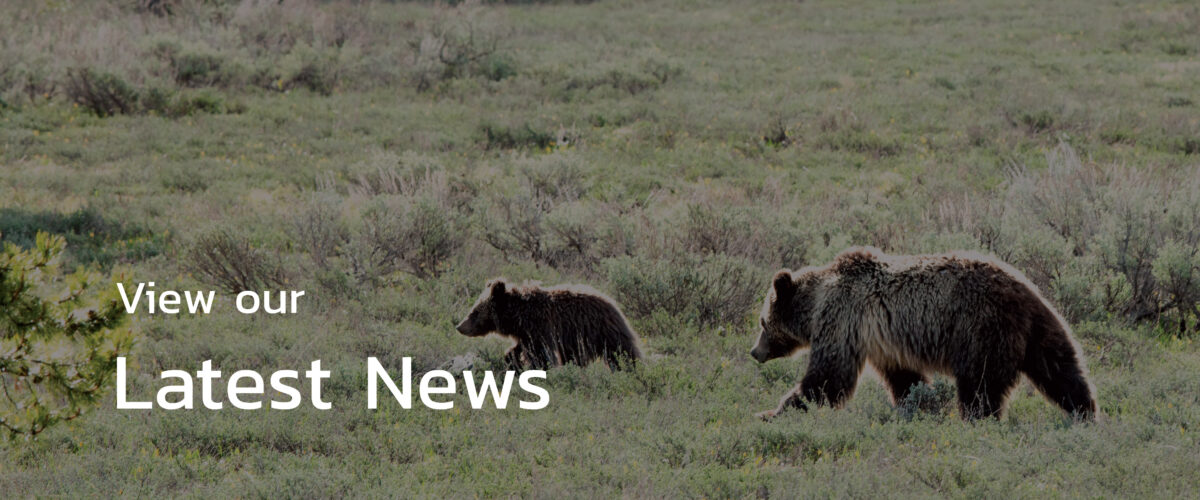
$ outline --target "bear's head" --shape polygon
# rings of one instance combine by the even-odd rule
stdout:
[[[461,334],[472,337],[484,336],[497,330],[497,307],[504,299],[509,290],[509,286],[504,279],[498,278],[488,282],[475,304],[465,318],[455,327]]]
[[[775,274],[765,299],[760,317],[760,333],[756,346],[750,351],[753,358],[761,362],[792,355],[799,350],[809,347],[811,340],[807,328],[810,300],[805,286],[798,282],[789,270],[781,270]]]

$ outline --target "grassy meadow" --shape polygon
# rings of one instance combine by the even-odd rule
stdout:
[[[155,281],[157,290],[219,290],[212,315],[134,315],[131,398],[152,399],[164,369],[196,370],[205,359],[223,371],[304,369],[317,358],[334,373],[323,389],[334,410],[238,410],[118,411],[111,393],[96,409],[36,436],[0,441],[0,489],[5,497],[771,497],[1189,497],[1200,492],[1200,35],[1200,7],[1193,2],[802,1],[615,1],[464,4],[224,0],[0,1],[0,239],[27,248],[39,230],[65,236],[69,265],[122,273],[127,282]],[[1073,424],[1023,381],[1000,421],[962,422],[945,379],[896,409],[871,374],[845,409],[789,413],[768,424],[752,416],[773,406],[803,375],[805,356],[758,365],[751,357],[759,304],[774,270],[823,263],[850,245],[873,245],[897,254],[979,249],[1023,270],[1073,324],[1104,414],[1095,424]],[[366,358],[377,357],[395,374],[406,356],[420,373],[472,354],[477,369],[500,369],[507,340],[466,338],[453,330],[491,277],[588,284],[616,298],[640,336],[647,361],[631,371],[612,372],[602,364],[552,369],[545,383],[552,401],[544,411],[470,409],[461,389],[454,410],[400,409],[384,391],[380,410],[366,409]],[[306,290],[297,315],[238,314],[232,293],[245,289]]]

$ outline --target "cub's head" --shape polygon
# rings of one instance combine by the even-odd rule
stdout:
[[[789,270],[781,270],[774,275],[770,289],[765,297],[760,319],[760,331],[757,343],[751,352],[751,356],[761,363],[777,358],[789,356],[800,350],[808,347],[811,341],[806,327],[808,320],[811,301],[807,284],[810,280],[807,275],[802,275],[799,283]]]
[[[477,301],[465,318],[455,327],[461,334],[472,337],[484,336],[497,330],[497,308],[498,302],[502,302],[509,290],[510,287],[504,279],[498,278],[488,282]]]

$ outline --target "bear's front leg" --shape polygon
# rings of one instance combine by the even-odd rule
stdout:
[[[524,357],[524,351],[520,343],[518,343],[505,353],[504,360],[506,369],[515,370],[523,368],[525,364]]]
[[[765,421],[769,421],[785,410],[792,408],[796,408],[807,412],[807,406],[802,397],[802,388],[799,384],[783,398],[777,408],[757,413],[756,416]]]
[[[798,386],[783,399],[778,408],[759,413],[758,417],[768,420],[791,408],[807,409],[809,403],[839,408],[852,396],[864,363],[863,358],[852,350],[844,347],[819,347],[814,345],[807,372]]]
[[[530,342],[529,344],[522,347],[523,359],[526,368],[538,370],[544,370],[556,365],[556,355],[551,347],[545,343],[537,342]]]

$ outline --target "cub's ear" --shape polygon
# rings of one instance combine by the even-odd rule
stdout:
[[[785,269],[777,272],[773,278],[772,283],[777,297],[789,297],[793,295],[796,287],[791,272]]]
[[[491,290],[491,295],[496,296],[500,296],[505,294],[506,290],[506,283],[504,279],[497,279],[492,282],[490,290]]]

